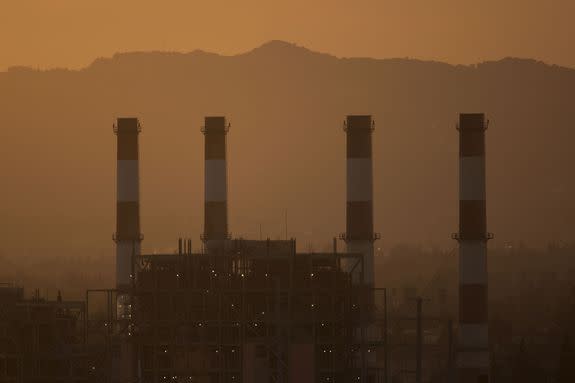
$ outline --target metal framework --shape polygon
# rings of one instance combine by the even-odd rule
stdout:
[[[358,268],[362,277],[363,262],[361,255],[330,253],[295,253],[295,241],[256,241],[232,240],[220,254],[186,254],[144,255],[135,258],[135,282],[130,292],[133,304],[129,336],[136,348],[137,375],[140,382],[269,382],[344,382],[355,381],[383,382],[385,373],[372,361],[384,344],[384,329],[374,321],[374,288],[351,282],[351,272],[344,272],[341,267],[342,260],[353,260],[352,272]],[[89,340],[94,332],[112,333],[114,314],[94,319],[88,316]],[[112,291],[107,291],[109,302],[113,302]],[[93,298],[87,294],[88,306]]]
[[[60,297],[55,301],[50,301],[40,298],[38,291],[33,299],[23,299],[23,288],[3,286],[0,298],[0,383],[81,382],[87,381],[90,357],[84,346],[84,333],[83,328],[85,308],[84,302],[62,301]]]

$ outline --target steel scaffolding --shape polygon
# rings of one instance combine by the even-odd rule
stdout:
[[[135,257],[134,282],[129,292],[133,303],[130,323],[122,327],[129,329],[128,338],[136,348],[137,374],[140,382],[192,381],[197,382],[321,382],[347,382],[351,381],[382,382],[385,374],[376,361],[377,352],[384,346],[383,330],[373,303],[377,290],[363,285],[363,264],[361,255],[332,253],[295,253],[295,241],[256,241],[232,240],[221,250],[208,254],[179,254],[147,255]],[[353,260],[352,271],[342,271],[341,260]],[[352,283],[351,274],[356,271],[361,275],[360,283]],[[89,318],[87,328],[99,328]],[[114,321],[114,315],[109,315],[106,320]]]

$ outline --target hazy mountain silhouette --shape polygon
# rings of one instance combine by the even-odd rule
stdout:
[[[448,235],[457,230],[458,182],[458,136],[455,126],[458,112],[486,112],[491,122],[487,135],[489,227],[500,241],[520,241],[541,245],[548,240],[574,240],[575,234],[574,122],[575,100],[575,70],[522,59],[507,59],[470,66],[459,66],[405,59],[337,58],[275,40],[247,53],[229,57],[198,51],[187,53],[142,52],[117,54],[111,58],[99,59],[81,71],[14,68],[0,74],[0,153],[2,185],[0,204],[1,248],[8,254],[15,249],[32,249],[69,254],[110,250],[115,222],[115,139],[111,126],[117,116],[138,116],[142,121],[141,150],[142,220],[146,250],[165,249],[180,235],[191,235],[198,244],[203,214],[203,137],[200,130],[205,115],[225,114],[232,124],[228,145],[229,160],[230,228],[234,235],[258,237],[261,222],[264,236],[283,236],[283,211],[288,210],[289,234],[298,238],[300,246],[327,241],[345,227],[345,135],[341,128],[345,114],[371,113],[377,124],[374,139],[376,230],[382,233],[385,243],[412,242],[454,245]]]

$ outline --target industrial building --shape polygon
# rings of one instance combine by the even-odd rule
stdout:
[[[394,370],[411,374],[410,381],[421,383],[432,374],[423,375],[423,348],[426,344],[435,349],[434,370],[455,369],[452,329],[443,318],[429,318],[427,325],[422,322],[422,299],[414,299],[414,316],[397,307],[395,319],[389,314],[387,290],[375,287],[374,262],[374,243],[379,237],[373,226],[373,183],[372,138],[374,123],[371,116],[348,116],[345,121],[347,172],[346,232],[340,236],[347,246],[339,252],[335,238],[332,252],[296,252],[296,240],[253,240],[231,237],[228,226],[226,137],[230,126],[225,117],[205,117],[205,191],[203,245],[202,252],[192,253],[190,240],[179,239],[176,254],[141,254],[139,136],[141,128],[137,118],[119,118],[114,126],[117,142],[116,289],[87,290],[85,302],[44,301],[39,297],[25,301],[21,288],[0,288],[0,299],[10,307],[0,318],[0,382],[76,382],[151,383],[162,382],[241,383],[394,382]],[[487,336],[485,243],[489,237],[485,229],[484,115],[461,115],[461,225],[457,235],[460,245],[459,357],[457,363],[461,383],[488,382],[489,352]],[[396,359],[391,358],[391,339],[395,339]],[[446,372],[443,381],[451,379]]]
[[[40,298],[38,290],[33,298],[25,299],[23,288],[9,285],[0,285],[0,382],[13,383],[27,382],[34,383],[69,382],[84,382],[88,376],[90,359],[85,348],[84,336],[85,310],[84,302],[64,301],[59,294],[57,301],[50,301]]]
[[[203,246],[202,254],[191,254],[187,241],[179,243],[179,254],[140,255],[138,136],[140,129],[137,119],[120,118],[115,129],[118,138],[117,266],[117,289],[116,338],[121,362],[117,368],[117,381],[158,382],[162,381],[249,382],[382,381],[384,368],[377,365],[377,354],[384,344],[382,327],[377,325],[373,268],[373,240],[371,137],[373,128],[371,116],[348,116],[345,127],[348,137],[348,208],[347,233],[341,237],[349,244],[347,253],[297,253],[295,240],[284,241],[232,239],[228,233],[226,139],[229,126],[224,117],[206,117],[202,131],[205,136],[205,200]]]

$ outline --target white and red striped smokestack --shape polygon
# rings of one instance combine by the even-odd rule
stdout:
[[[488,291],[486,243],[491,236],[487,231],[486,218],[486,179],[485,156],[485,132],[487,125],[483,114],[460,114],[458,127],[459,133],[460,172],[459,233],[455,235],[459,242],[459,297],[458,374],[460,383],[485,383],[489,381],[489,372],[490,362],[488,334]]]
[[[364,270],[364,284],[374,285],[374,242],[375,238],[373,226],[373,176],[372,153],[372,133],[374,129],[374,124],[370,115],[349,115],[346,120],[345,129],[347,136],[347,194],[346,217],[346,230],[345,239],[347,246],[347,252],[363,254]]]
[[[116,275],[117,297],[116,305],[117,317],[120,321],[118,331],[122,339],[120,346],[120,354],[117,361],[118,366],[114,368],[116,375],[113,381],[122,382],[134,382],[135,370],[135,355],[132,344],[128,338],[130,333],[132,304],[130,290],[133,278],[133,257],[140,255],[140,251],[142,236],[140,230],[139,160],[138,136],[140,131],[140,125],[137,118],[117,118],[117,123],[114,130],[117,136],[117,197],[116,232],[114,237],[116,242]]]
[[[117,207],[115,240],[116,244],[116,280],[117,288],[121,290],[129,288],[131,284],[132,264],[132,256],[140,254],[141,237],[140,228],[139,162],[138,136],[141,129],[137,118],[118,118],[115,130],[117,137]]]
[[[202,131],[205,136],[205,195],[204,218],[204,232],[202,238],[208,250],[221,247],[229,237],[227,215],[227,175],[226,152],[226,136],[230,126],[226,122],[225,117],[205,117],[205,125]]]

